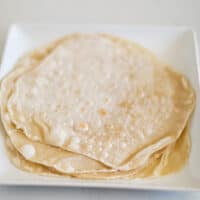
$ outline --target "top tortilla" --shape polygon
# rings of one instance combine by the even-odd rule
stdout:
[[[116,169],[127,170],[132,169],[135,161],[135,154],[146,147],[146,151],[138,159],[152,151],[152,145],[159,147],[162,141],[167,145],[177,139],[183,130],[194,106],[194,93],[186,78],[179,74],[168,67],[161,64],[147,51],[135,44],[109,35],[98,34],[90,35],[77,34],[72,36],[60,45],[45,59],[35,68],[24,74],[16,81],[16,89],[14,90],[8,103],[8,109],[12,119],[16,124],[18,129],[22,129],[24,134],[32,140],[52,145],[80,154],[90,157]]]

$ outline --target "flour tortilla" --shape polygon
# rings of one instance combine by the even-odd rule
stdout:
[[[137,171],[127,172],[98,173],[86,174],[77,174],[70,176],[72,177],[84,179],[103,179],[124,178],[128,179],[133,178],[139,178],[156,177],[161,176],[178,171],[185,165],[188,159],[190,150],[190,142],[187,127],[177,141],[177,142],[170,146],[167,151],[161,151],[154,154],[148,162],[147,166]],[[13,146],[8,137],[7,138],[7,147],[9,156],[14,165],[19,168],[29,172],[38,174],[42,175],[59,176],[63,176],[70,177],[69,175],[65,174],[58,173],[58,172],[51,168],[45,167],[41,165],[30,162],[23,158],[16,150]]]
[[[158,177],[178,172],[179,171],[185,166],[188,160],[190,151],[191,144],[190,143],[190,139],[188,131],[188,126],[186,126],[180,137],[179,137],[177,141],[171,144],[165,148],[158,151],[152,155],[150,157],[143,167],[139,168],[141,169],[127,171],[123,172],[110,172],[108,177],[108,173],[100,172],[95,173],[91,173],[75,174],[76,179],[77,178],[88,179],[102,179],[119,178],[123,178],[127,179],[137,178]]]
[[[106,171],[110,172],[115,170],[110,169],[102,164],[94,160],[92,160],[86,157],[69,152],[60,149],[35,142],[31,141],[24,136],[21,132],[20,130],[16,130],[16,129],[10,122],[9,123],[8,118],[4,122],[4,126],[6,127],[8,135],[9,135],[16,149],[23,155],[22,147],[27,144],[32,146],[36,149],[36,153],[34,157],[28,158],[26,158],[26,159],[36,163],[42,164],[46,166],[55,168],[57,171],[65,173],[71,173],[71,174],[87,172],[89,171],[90,173],[96,171]],[[147,159],[146,159],[142,162],[144,163],[148,161]],[[72,167],[75,171],[69,171]],[[5,91],[9,92],[9,89]],[[146,158],[149,158],[147,156],[148,154],[147,153]],[[126,173],[129,174],[133,172],[131,172]]]
[[[169,174],[173,172],[174,173],[180,170],[181,170],[188,160],[190,152],[191,145],[191,141],[188,132],[189,131],[188,129],[189,125],[188,125],[183,132],[180,137],[176,142],[169,145],[163,152],[159,165],[157,165],[155,170],[154,173],[157,176],[161,176]]]
[[[16,130],[16,128],[9,118],[9,114],[5,112],[7,108],[6,105],[7,100],[6,98],[11,92],[10,90],[14,87],[7,88],[7,86],[14,85],[14,81],[20,73],[22,73],[26,70],[28,70],[30,66],[36,65],[38,60],[42,59],[42,55],[41,56],[38,51],[37,54],[32,53],[32,54],[26,56],[22,59],[20,61],[16,68],[16,70],[9,75],[4,82],[5,87],[4,88],[4,93],[2,92],[3,99],[2,104],[2,113],[4,125],[11,140],[15,147],[22,156],[23,154],[22,147],[27,144],[33,146],[36,150],[35,156],[30,158],[26,158],[26,160],[44,165],[45,166],[53,168],[60,172],[65,173],[71,174],[82,173],[87,173],[104,171],[109,172],[116,171],[106,166],[99,162],[80,155],[69,152],[56,148],[35,142],[29,140],[23,135],[21,130]],[[41,51],[43,55],[45,50]],[[128,172],[129,174],[133,172]],[[125,174],[127,173],[122,173]],[[117,175],[120,176],[122,175]]]
[[[48,167],[44,165],[32,162],[31,161],[24,158],[22,154],[17,151],[10,140],[10,138],[6,135],[5,134],[6,147],[8,155],[12,163],[18,168],[22,170],[40,175],[57,176],[71,177],[78,178],[91,179],[93,176],[93,179],[107,179],[124,178],[133,177],[137,176],[138,172],[139,172],[146,176],[149,176],[151,171],[153,170],[154,163],[158,163],[154,161],[159,157],[157,156],[153,156],[148,162],[148,170],[142,168],[137,170],[133,170],[126,172],[116,172],[108,171],[107,173],[101,172],[93,173],[95,172],[89,173],[79,173],[81,174],[73,173],[62,173],[58,170],[52,167]],[[2,126],[1,128],[1,132],[3,132]]]
[[[127,178],[131,176],[135,176],[139,172],[146,175],[150,175],[151,169],[153,169],[152,166],[154,166],[156,162],[154,162],[156,157],[155,156],[151,158],[148,162],[148,172],[146,169],[134,170],[126,172],[117,172],[101,173],[103,172],[97,173],[89,173],[89,177],[87,173],[76,174],[62,173],[58,171],[54,168],[53,167],[49,167],[39,164],[30,161],[24,158],[21,153],[18,152],[10,140],[9,136],[5,135],[4,134],[5,139],[6,147],[8,155],[12,163],[18,168],[25,171],[36,174],[40,175],[57,176],[62,176],[70,178],[69,177],[90,179],[92,175],[93,177],[94,175],[94,179],[105,179],[112,178],[110,179],[117,178]],[[0,126],[2,134],[4,131],[2,125]]]
[[[102,179],[125,178],[142,178],[147,177],[164,175],[170,173],[180,170],[184,165],[187,160],[189,155],[190,143],[188,137],[188,131],[185,130],[181,135],[177,142],[168,146],[165,150],[160,152],[155,154],[157,155],[149,159],[145,167],[141,169],[124,172],[100,173],[86,173],[76,174],[78,173],[71,174],[61,173],[52,168],[46,167],[29,161],[22,157],[20,153],[15,150],[8,138],[7,139],[8,152],[11,160],[18,168],[34,173],[44,175],[58,176],[63,176],[67,177],[74,176],[77,178],[92,179]],[[162,158],[160,162],[159,155],[162,152]],[[50,149],[46,148],[48,149],[43,149],[43,152]],[[23,143],[23,140],[19,141]],[[30,142],[24,142],[26,144]],[[58,151],[56,155],[60,153]],[[35,149],[40,149],[39,147]]]
[[[115,171],[99,162],[91,159],[87,157],[70,152],[43,144],[29,140],[22,132],[21,130],[17,130],[16,128],[10,119],[8,113],[6,112],[7,108],[6,104],[7,102],[7,98],[11,92],[11,89],[13,89],[14,80],[16,79],[18,75],[29,69],[29,67],[34,66],[47,54],[43,53],[45,52],[49,53],[49,48],[54,45],[50,45],[40,52],[28,54],[22,58],[16,66],[15,71],[9,74],[6,79],[4,83],[5,85],[4,89],[1,94],[3,96],[2,98],[1,105],[2,119],[5,129],[16,149],[23,155],[23,146],[28,144],[36,149],[36,154],[30,158],[25,158],[31,161],[37,163],[42,164],[48,167],[53,167],[60,172],[67,173],[72,173],[76,172],[80,173],[85,172],[91,172],[108,170]]]
[[[146,159],[154,152],[168,145],[176,140],[180,135],[194,107],[194,96],[193,91],[184,77],[157,62],[155,58],[146,51],[138,46],[120,39],[105,35],[73,35],[70,39],[60,45],[37,67],[21,76],[16,84],[16,89],[11,96],[8,103],[9,112],[13,122],[32,140],[36,140],[48,144],[58,146],[64,149],[88,156],[116,169],[125,170],[134,169],[136,161],[140,163],[144,155],[148,155]],[[66,101],[69,101],[67,107],[65,108]],[[79,105],[79,102],[84,102],[84,105]],[[47,113],[43,117],[41,113]],[[84,114],[79,116],[80,111]],[[157,147],[152,148],[152,144]],[[55,94],[50,93],[54,90]],[[34,130],[43,130],[38,132]],[[160,143],[163,139],[164,143]],[[137,152],[139,156],[135,156]],[[41,98],[34,98],[37,96]],[[65,101],[63,105],[63,98]],[[49,129],[51,133],[49,136]]]
[[[5,87],[4,88],[4,94],[2,91],[2,96],[5,101],[2,101],[2,116],[4,116],[3,121],[8,134],[10,137],[12,142],[17,150],[23,155],[22,147],[27,144],[30,145],[36,149],[36,153],[35,156],[26,159],[32,162],[42,164],[45,166],[53,168],[60,172],[69,174],[84,173],[98,172],[102,171],[109,172],[116,171],[109,168],[102,164],[97,161],[89,159],[89,158],[59,149],[35,142],[30,141],[23,135],[21,130],[16,130],[16,128],[10,120],[7,112],[6,114],[6,102],[7,102],[6,98],[11,92],[10,90],[14,87],[6,88],[6,86],[14,85],[14,81],[20,73],[23,73],[24,71],[29,69],[27,65],[33,64],[34,65],[38,63],[35,61],[42,59],[42,56],[39,56],[39,53],[35,54],[34,53],[26,56],[22,59],[21,59],[16,70],[9,75],[4,82]],[[142,163],[143,166],[147,160],[147,155],[145,159]],[[117,174],[114,176],[122,176],[121,173]],[[127,175],[131,173],[132,175],[133,171],[129,172],[128,171]],[[127,173],[122,173],[124,175]],[[17,73],[14,72],[17,71]],[[115,174],[111,175],[112,176]]]
[[[60,173],[59,173],[56,171],[44,166],[28,161],[21,155],[20,154],[14,147],[11,142],[8,136],[6,136],[6,147],[8,155],[11,161],[18,169],[32,173],[40,175],[51,176],[58,176],[62,174]],[[64,174],[66,175],[63,174],[62,175],[66,176],[68,175]]]

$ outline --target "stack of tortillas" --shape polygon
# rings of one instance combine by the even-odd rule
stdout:
[[[2,122],[6,131],[6,144],[11,161],[19,168],[28,171],[39,174],[57,175],[96,179],[127,178],[158,176],[177,171],[184,165],[188,158],[190,149],[190,142],[187,130],[187,125],[195,104],[195,97],[194,92],[187,79],[169,67],[159,62],[155,56],[147,50],[132,42],[106,34],[72,34],[52,43],[45,47],[26,55],[18,61],[15,68],[2,80],[0,97]]]

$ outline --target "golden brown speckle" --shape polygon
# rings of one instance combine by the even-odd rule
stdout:
[[[107,115],[107,111],[105,109],[101,108],[98,110],[98,111],[101,116],[103,116]]]

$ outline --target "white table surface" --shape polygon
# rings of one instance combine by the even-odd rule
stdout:
[[[6,36],[7,31],[10,24],[18,22],[29,23],[89,23],[114,24],[159,25],[184,25],[192,27],[197,33],[198,38],[200,38],[200,0],[116,0],[37,0],[0,0],[0,57],[1,57]],[[0,186],[0,199],[11,199],[20,200],[29,199],[27,200],[36,199],[48,200],[55,199],[92,199],[97,200],[110,199],[108,200],[116,199],[159,200],[178,200],[176,199],[187,200],[191,199],[194,200],[200,199],[200,193],[196,192],[163,192],[123,190],[99,189],[75,188],[64,188],[42,187],[16,187]]]

